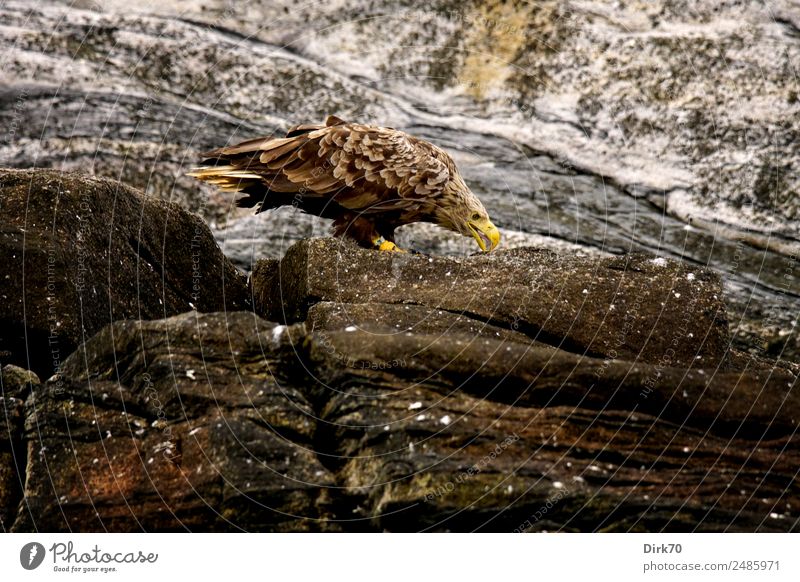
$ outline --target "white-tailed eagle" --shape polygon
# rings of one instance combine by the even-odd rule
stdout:
[[[311,124],[295,126],[282,138],[258,138],[208,152],[201,166],[189,174],[228,191],[246,194],[236,202],[240,207],[257,207],[256,213],[289,204],[308,213],[333,220],[333,235],[350,237],[363,246],[387,250],[400,250],[394,243],[394,231],[398,226],[415,222],[429,222],[466,236],[474,237],[482,251],[491,251],[499,243],[500,235],[482,204],[462,179],[451,157],[437,146],[395,129],[347,122],[330,115],[324,125]]]

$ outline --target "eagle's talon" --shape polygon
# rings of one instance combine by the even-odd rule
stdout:
[[[397,246],[394,242],[388,241],[382,237],[374,241],[375,246],[379,251],[392,252],[407,252],[404,250]]]

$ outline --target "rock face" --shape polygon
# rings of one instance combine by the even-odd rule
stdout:
[[[0,429],[0,525],[4,530],[159,531],[798,531],[798,303],[800,296],[800,140],[800,14],[796,1],[561,2],[346,0],[334,2],[122,1],[7,0],[1,4],[0,165],[86,171],[107,179],[0,170],[0,254],[6,265],[0,308],[0,364],[21,364],[51,381],[11,365],[3,366]],[[503,233],[506,252],[472,258],[469,242],[421,224],[401,230],[402,246],[463,259],[377,254],[325,240],[303,240],[324,233],[328,225],[287,209],[251,217],[234,208],[232,199],[185,176],[200,152],[229,143],[333,115],[398,127],[447,148]],[[224,255],[251,274],[254,315],[245,282]],[[201,220],[174,205],[208,219],[222,253]]]
[[[65,362],[62,376],[36,387],[25,402],[20,442],[29,460],[24,493],[12,530],[141,531],[798,531],[797,424],[800,419],[797,372],[727,352],[723,308],[715,297],[720,282],[706,270],[637,257],[591,262],[527,249],[457,260],[413,255],[380,254],[330,240],[310,240],[294,246],[283,260],[259,263],[252,280],[258,307],[279,321],[272,324],[252,312],[188,313],[157,321],[119,321],[103,329]],[[600,312],[613,288],[617,305],[641,296],[648,302],[622,321],[628,341],[609,344],[601,338],[614,337]],[[678,323],[668,296],[680,293],[697,303],[690,322]],[[662,338],[656,348],[644,338],[674,331],[685,325],[678,347]],[[548,300],[561,307],[562,318],[542,319]],[[535,280],[536,297],[525,303],[518,294]],[[594,273],[594,285],[586,295],[581,290],[588,272]],[[580,331],[566,325],[568,316],[581,320]],[[658,349],[672,350],[667,362]]]
[[[58,172],[1,170],[0,175],[0,256],[6,273],[0,305],[0,360],[30,368],[47,379],[76,347],[113,320],[161,318],[190,310],[211,311],[246,308],[249,302],[245,278],[225,259],[203,220],[170,203],[148,197],[114,181]]]
[[[255,217],[234,207],[232,198],[185,176],[202,152],[226,143],[282,131],[295,124],[323,120],[328,114],[400,128],[447,148],[503,233],[505,245],[568,249],[596,255],[646,252],[708,266],[723,276],[735,344],[752,352],[800,362],[800,337],[793,317],[800,294],[800,195],[800,83],[796,68],[800,58],[800,11],[795,0],[705,0],[634,3],[482,0],[431,0],[423,5],[402,0],[345,0],[301,4],[292,0],[232,3],[228,0],[132,2],[124,1],[5,0],[0,7],[0,43],[4,52],[0,89],[0,165],[86,171],[124,181],[156,197],[171,200],[209,220],[227,256],[248,271],[259,257],[279,258],[299,239],[327,234],[327,226],[295,212],[281,211]],[[463,255],[475,249],[444,231],[413,226],[400,233],[405,246],[429,252]]]
[[[445,353],[431,337],[420,336],[385,353],[370,334],[337,332],[314,353],[333,372],[342,353],[358,364],[338,372],[334,383],[323,376],[336,390],[322,408],[328,442],[339,459],[339,476],[347,486],[367,498],[359,504],[380,528],[398,531],[543,531],[636,531],[791,530],[799,526],[792,508],[797,492],[793,478],[796,456],[785,447],[796,438],[797,407],[775,435],[763,440],[763,430],[770,426],[771,413],[790,388],[762,377],[748,379],[748,405],[757,404],[752,400],[767,383],[774,394],[764,415],[743,431],[741,421],[749,417],[747,407],[726,410],[724,394],[740,376],[718,377],[714,397],[704,397],[705,377],[670,371],[657,387],[657,403],[641,395],[653,368],[612,365],[602,375],[603,362],[588,362],[491,340],[474,341],[474,349],[455,356],[472,338],[465,336]],[[702,401],[704,421],[689,411]],[[485,362],[487,353],[501,354],[497,361]],[[673,405],[683,409],[674,415],[665,410]],[[796,386],[796,377],[780,379]],[[770,471],[769,479],[752,478]]]

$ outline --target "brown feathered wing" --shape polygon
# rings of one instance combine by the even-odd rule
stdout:
[[[259,206],[258,211],[290,204],[320,215],[327,215],[322,209],[337,206],[363,214],[389,213],[406,215],[408,222],[441,194],[454,169],[448,155],[438,148],[395,129],[347,123],[331,115],[324,125],[301,125],[290,130],[284,138],[258,138],[209,152],[205,163],[214,164],[196,169],[191,175],[219,186],[224,190],[241,192],[248,195],[237,202],[240,206]]]

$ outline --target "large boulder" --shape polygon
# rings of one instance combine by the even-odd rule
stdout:
[[[290,323],[306,319],[310,307],[319,302],[366,305],[410,305],[427,307],[424,314],[416,310],[417,322],[429,321],[428,312],[457,314],[497,327],[525,334],[531,340],[548,343],[563,350],[600,357],[633,360],[666,366],[724,367],[730,340],[719,278],[707,269],[643,255],[598,259],[582,255],[567,255],[539,249],[523,248],[471,256],[463,259],[409,254],[376,253],[335,239],[309,239],[292,246],[279,263],[269,259],[254,269],[252,284],[256,310],[270,320]],[[350,315],[353,324],[381,322],[382,315],[366,314],[361,307]],[[402,327],[410,325],[405,318]]]
[[[290,332],[276,334],[276,326],[245,312],[205,315],[194,312],[159,321],[117,323],[104,329],[64,363],[63,376],[38,389],[26,405],[25,440],[29,462],[25,493],[27,507],[13,527],[17,531],[164,531],[319,530],[328,527],[320,521],[329,515],[327,487],[334,485],[333,477],[315,453],[315,415],[297,385]]]
[[[32,369],[44,378],[49,377],[78,345],[111,322],[124,319],[156,319],[192,310],[213,311],[247,308],[249,301],[245,277],[224,257],[203,220],[175,205],[145,195],[115,181],[76,174],[42,170],[1,170],[0,175],[0,256],[6,272],[0,305],[0,361]]]
[[[800,492],[794,475],[799,458],[793,445],[800,414],[796,377],[738,374],[713,378],[672,369],[660,376],[655,367],[590,361],[566,354],[558,356],[495,340],[473,340],[468,336],[452,338],[448,349],[431,336],[404,337],[402,341],[376,343],[369,333],[341,332],[310,343],[320,382],[330,387],[318,424],[325,453],[336,459],[337,474],[358,513],[376,529],[396,531],[797,531],[795,500]],[[342,355],[356,364],[343,369]],[[648,395],[648,387],[654,378],[658,387]]]

